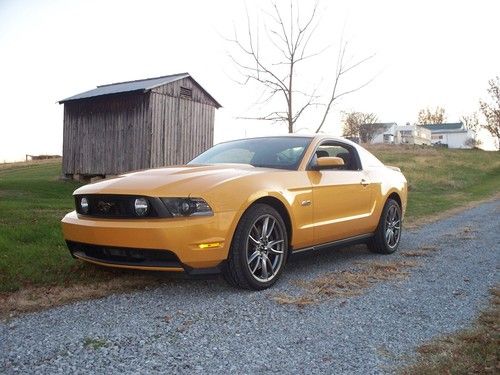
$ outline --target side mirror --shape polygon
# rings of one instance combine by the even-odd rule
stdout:
[[[342,166],[345,164],[343,159],[339,157],[318,157],[316,163],[314,167],[315,170],[329,169]]]

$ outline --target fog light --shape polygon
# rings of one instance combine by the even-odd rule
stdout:
[[[89,206],[88,199],[86,197],[82,197],[80,201],[80,207],[81,211],[83,214],[87,214],[89,210]]]
[[[144,216],[148,213],[149,207],[148,201],[144,198],[137,198],[136,200],[135,198],[134,206],[136,215],[140,216]]]

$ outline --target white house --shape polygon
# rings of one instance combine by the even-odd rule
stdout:
[[[375,125],[380,125],[381,129],[372,139],[371,143],[376,144],[384,143],[387,144],[406,144],[427,145],[431,145],[431,131],[425,128],[413,125],[399,126],[395,123],[384,123]]]
[[[463,122],[453,123],[433,124],[423,125],[419,126],[427,129],[431,131],[432,135],[432,145],[441,145],[445,146],[449,148],[473,148],[467,141],[475,136],[473,131],[465,128]]]
[[[397,123],[393,122],[389,123],[377,123],[372,125],[379,127],[380,129],[374,136],[371,141],[372,144],[389,143],[394,143],[394,136],[395,128],[397,127]]]
[[[431,131],[425,128],[419,126],[413,125],[408,125],[404,126],[400,126],[396,127],[395,132],[395,136],[394,143],[399,144],[404,144],[427,145],[431,145]]]

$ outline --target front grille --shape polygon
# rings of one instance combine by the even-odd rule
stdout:
[[[87,244],[70,241],[66,241],[69,249],[72,255],[82,258],[92,260],[114,264],[156,267],[183,267],[177,257],[173,252],[166,250],[157,250],[130,248],[115,247]]]
[[[95,217],[108,218],[137,218],[166,217],[172,217],[160,199],[156,198],[128,195],[113,195],[91,194],[89,195],[75,195],[75,203],[76,209],[79,214]],[[134,203],[137,198],[146,198],[149,204],[149,209],[146,215],[142,216],[138,216],[135,212]],[[89,208],[87,213],[83,213],[80,202],[82,197],[84,197],[88,200]]]

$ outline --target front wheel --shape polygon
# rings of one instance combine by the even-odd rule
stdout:
[[[267,288],[274,284],[284,269],[287,258],[288,240],[286,227],[279,213],[273,208],[265,204],[256,204],[248,209],[241,218],[234,235],[230,250],[229,257],[223,269],[223,276],[230,284],[241,288],[259,290]]]
[[[373,238],[369,240],[368,245],[369,250],[376,253],[385,254],[390,254],[396,251],[399,245],[401,236],[402,226],[402,216],[401,209],[397,201],[392,199],[388,199],[385,205],[377,228]]]

